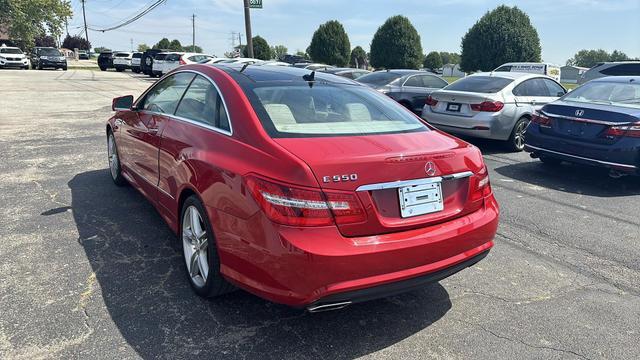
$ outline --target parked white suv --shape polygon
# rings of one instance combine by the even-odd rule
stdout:
[[[113,56],[113,64],[116,71],[121,72],[125,70],[126,69],[131,69],[132,59],[132,55],[134,55],[130,52],[116,52]]]
[[[22,50],[16,47],[8,47],[4,44],[0,49],[0,68],[11,67],[15,67],[25,69],[29,69],[29,60],[27,56],[22,52]]]
[[[165,74],[178,67],[184,65],[198,63],[215,57],[207,54],[195,53],[189,53],[175,52],[173,53],[168,53],[164,60],[162,68],[162,74]]]

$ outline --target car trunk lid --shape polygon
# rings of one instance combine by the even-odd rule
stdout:
[[[480,104],[489,101],[500,101],[504,102],[504,98],[500,95],[495,93],[478,93],[447,90],[439,90],[431,94],[431,98],[437,102],[435,106],[431,106],[431,110],[436,113],[441,113],[456,116],[472,117],[478,112],[471,109],[471,104]]]
[[[479,208],[477,202],[472,204],[468,201],[470,178],[471,174],[479,171],[483,165],[479,151],[466,143],[435,131],[388,135],[304,138],[280,138],[275,141],[308,164],[322,189],[328,191],[333,190],[355,192],[365,209],[368,219],[362,223],[337,225],[344,236],[366,236],[407,230],[441,222],[466,214]],[[421,193],[404,192],[403,196],[439,197],[433,205],[441,204],[443,209],[413,216],[406,209],[403,214],[398,183],[415,179],[420,181],[406,183],[406,187],[414,183],[424,184],[427,178],[435,179],[431,189],[417,188]]]

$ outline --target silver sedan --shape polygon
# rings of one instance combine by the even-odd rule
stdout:
[[[542,75],[519,73],[493,72],[491,73],[477,73],[458,80],[443,89],[433,92],[426,102],[421,116],[435,127],[452,134],[506,141],[511,151],[522,151],[524,146],[524,133],[532,114],[546,104],[555,100],[566,93],[565,88],[550,77]]]

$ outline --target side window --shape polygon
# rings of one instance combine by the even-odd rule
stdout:
[[[566,92],[561,86],[554,81],[553,81],[549,79],[543,79],[544,82],[548,90],[549,94],[549,96],[554,97],[558,97],[564,95]]]
[[[187,87],[195,75],[191,73],[178,73],[163,80],[159,83],[146,95],[141,108],[145,110],[162,113],[170,114],[174,113],[179,102]]]
[[[423,87],[423,83],[421,77],[419,76],[411,76],[404,84],[404,86],[419,87]]]
[[[616,76],[627,76],[640,75],[640,62],[636,63],[630,64],[621,64],[612,66],[601,71],[602,74]]]
[[[198,74],[189,87],[178,107],[175,115],[184,118],[218,128],[223,130],[230,131],[230,127],[227,113],[222,100],[216,88],[210,81],[199,75]]]
[[[513,94],[517,96],[531,96],[536,97],[541,96],[545,97],[549,96],[549,92],[545,84],[542,79],[535,78],[537,79],[530,79],[525,81],[519,85],[513,90]]]
[[[425,87],[430,88],[442,88],[449,84],[448,83],[442,79],[439,78],[435,76],[423,76],[423,82]]]

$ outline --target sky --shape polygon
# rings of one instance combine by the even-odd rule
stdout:
[[[420,35],[424,52],[437,51],[460,52],[461,39],[470,27],[488,11],[502,4],[517,6],[528,14],[541,39],[543,61],[562,65],[580,49],[620,50],[632,57],[640,57],[640,0],[534,0],[512,1],[477,0],[263,0],[263,9],[251,10],[253,34],[262,36],[271,45],[285,45],[291,53],[306,50],[317,27],[328,20],[338,20],[344,25],[353,47],[359,45],[368,51],[373,35],[388,17],[399,14],[408,17]],[[89,39],[94,47],[103,46],[116,50],[130,50],[132,40],[135,48],[142,42],[151,46],[164,37],[180,40],[183,45],[191,44],[191,15],[196,14],[196,43],[208,53],[220,56],[231,49],[231,32],[242,33],[242,42],[246,43],[244,25],[243,0],[169,0],[141,19],[123,28],[108,32],[89,31]],[[86,0],[87,23],[93,28],[105,28],[132,16],[154,0]],[[69,23],[69,34],[74,35],[80,33],[82,24],[81,0],[71,0],[75,16]]]

